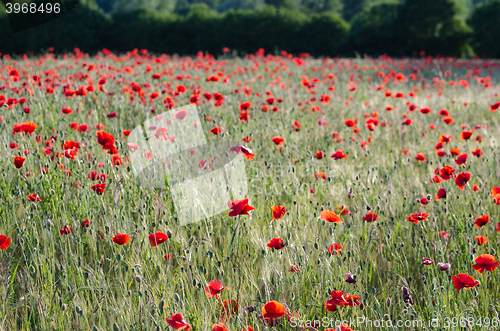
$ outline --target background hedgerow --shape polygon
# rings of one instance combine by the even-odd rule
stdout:
[[[111,1],[80,0],[75,8],[58,18],[41,25],[15,33],[11,29],[5,7],[0,3],[0,52],[5,54],[42,53],[52,46],[59,55],[77,48],[94,55],[105,47],[115,52],[124,52],[136,48],[167,54],[194,55],[199,51],[220,55],[223,48],[227,47],[241,55],[253,53],[262,48],[269,52],[285,50],[293,54],[308,53],[314,56],[377,56],[385,54],[392,56],[415,56],[421,52],[434,56],[470,57],[476,55],[481,57],[494,58],[500,56],[497,51],[500,35],[496,27],[500,0],[483,1],[479,0],[295,0],[249,0],[245,1],[189,0],[125,0]],[[13,16],[14,25],[28,27],[30,23],[25,18]]]

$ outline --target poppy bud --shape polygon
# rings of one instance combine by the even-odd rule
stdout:
[[[431,201],[432,197],[429,193],[426,197],[427,200],[430,201]]]
[[[366,209],[369,211],[373,209],[368,205],[367,204]]]
[[[256,306],[254,305],[246,307],[245,306],[245,310],[246,310],[250,313],[255,312],[256,310]]]
[[[405,303],[409,303],[412,307],[413,305],[413,300],[409,294],[409,289],[403,286],[402,288],[403,296],[403,300]]]
[[[387,297],[386,302],[386,306],[389,307],[391,306],[391,303],[392,301],[390,297]]]
[[[170,239],[172,236],[172,232],[169,228],[166,232],[168,238]]]
[[[67,310],[67,306],[64,302],[61,307],[63,311]]]

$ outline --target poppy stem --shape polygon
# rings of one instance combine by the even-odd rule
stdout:
[[[237,231],[237,230],[239,226],[239,218],[240,218],[238,215],[238,219],[234,230],[233,235],[230,242],[228,249],[228,252],[227,257],[229,258],[230,255],[232,251],[232,245],[234,241]]]

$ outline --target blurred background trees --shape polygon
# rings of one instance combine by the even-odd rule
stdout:
[[[429,55],[472,56],[500,57],[500,30],[497,23],[500,12],[500,0],[81,0],[77,7],[61,17],[37,27],[17,33],[12,33],[4,8],[0,9],[0,53],[41,52],[52,46],[59,52],[69,51],[76,47],[89,52],[96,52],[103,48],[119,51],[126,51],[136,48],[145,48],[152,51],[166,53],[193,54],[200,50],[218,54],[224,46],[242,53],[252,53],[263,47],[268,53],[283,50],[294,53],[307,53],[318,56],[331,56],[376,55],[412,56],[422,51]]]

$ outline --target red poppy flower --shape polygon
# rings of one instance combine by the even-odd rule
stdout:
[[[20,132],[24,132],[28,134],[32,134],[35,130],[37,127],[38,126],[34,123],[30,122],[25,122],[20,125]]]
[[[377,215],[374,213],[370,212],[366,214],[363,218],[364,221],[369,222],[373,222],[378,220],[378,215]]]
[[[435,197],[435,200],[438,201],[441,199],[445,199],[446,197],[446,190],[443,188],[439,188],[437,193]]]
[[[89,221],[89,219],[84,219],[86,220],[83,220],[81,225],[82,229],[84,228],[88,228],[92,223],[93,222]]]
[[[424,153],[418,153],[416,157],[415,158],[416,162],[417,161],[425,162],[426,161],[426,157],[425,157]]]
[[[459,155],[460,153],[460,152],[459,148],[454,148],[450,150],[450,154],[453,156]]]
[[[463,172],[456,176],[455,183],[457,185],[460,190],[464,190],[465,186],[470,179],[470,173],[466,172]]]
[[[99,195],[102,195],[105,189],[106,183],[99,183],[101,184],[96,184],[91,186],[91,189],[96,193]]]
[[[500,204],[500,187],[493,187],[491,190],[491,196],[492,200],[495,200],[495,204],[498,205]]]
[[[355,306],[359,306],[362,304],[357,300],[360,299],[360,296],[348,294],[344,294],[344,297],[347,302],[348,302],[348,306],[352,307]]]
[[[405,125],[412,125],[413,121],[412,119],[408,118],[409,119],[405,119],[402,124]]]
[[[232,211],[228,213],[230,217],[234,217],[238,215],[249,215],[249,211],[256,209],[248,204],[248,199],[241,199],[243,200],[228,201],[228,206],[231,210]]]
[[[121,157],[117,155],[113,155],[112,159],[111,159],[113,166],[123,165],[121,164],[123,163]]]
[[[37,193],[33,193],[27,196],[27,198],[31,201],[42,201],[42,199],[41,198],[37,196]]]
[[[262,317],[266,320],[270,320],[271,322],[272,323],[283,316],[288,314],[288,312],[287,312],[282,304],[276,301],[269,301],[263,306],[262,311]]]
[[[345,125],[351,128],[355,127],[357,123],[357,119],[347,119],[344,123]]]
[[[500,102],[498,102],[494,103],[494,104],[490,106],[490,111],[495,112],[493,111],[497,111],[500,107]]]
[[[479,228],[489,223],[490,219],[489,215],[480,215],[476,220],[474,224],[475,224],[475,227]]]
[[[439,141],[445,143],[447,143],[451,141],[451,138],[454,136],[442,134],[439,138]]]
[[[412,223],[417,224],[421,221],[426,221],[428,216],[428,214],[426,213],[422,213],[420,210],[419,213],[411,214],[411,215],[406,217],[407,220]]]
[[[66,226],[62,226],[64,227],[60,229],[60,235],[67,235],[73,232],[73,229],[68,225],[64,225]]]
[[[477,157],[481,157],[483,154],[481,149],[480,148],[476,148],[476,149],[472,151],[472,154]]]
[[[466,289],[470,289],[478,285],[479,285],[479,281],[477,281],[472,277],[464,273],[461,273],[457,276],[452,276],[454,286],[457,290],[461,290],[462,288]]]
[[[15,156],[17,157],[14,157],[14,164],[16,168],[20,168],[23,167],[25,160],[25,158],[19,156]]]
[[[212,327],[212,331],[228,331],[224,324],[225,323],[221,323],[219,324],[213,324]]]
[[[168,235],[162,232],[156,232],[154,233],[149,235],[149,241],[151,245],[151,246],[156,247],[161,244],[168,240]]]
[[[325,172],[318,172],[316,173],[315,174],[315,178],[318,179],[323,178],[321,179],[326,179],[326,175]]]
[[[130,237],[128,234],[118,233],[112,239],[115,244],[122,245],[126,244],[130,242]]]
[[[315,153],[315,157],[319,160],[322,159],[324,155],[322,151],[318,151]]]
[[[64,114],[72,114],[73,112],[73,110],[69,107],[63,107],[61,113]]]
[[[11,242],[11,238],[9,238],[5,235],[0,235],[0,250],[4,250],[8,248],[9,247]]]
[[[446,166],[438,170],[438,172],[439,176],[446,181],[453,177],[456,170],[456,169],[453,168],[449,166]]]
[[[336,160],[348,158],[348,155],[343,153],[343,151],[339,150],[337,150],[333,155],[332,153],[331,158],[334,158]]]
[[[330,96],[326,94],[322,94],[324,95],[321,95],[319,101],[324,104],[326,104],[330,103]]]
[[[284,139],[280,136],[276,136],[272,138],[272,141],[277,145],[281,147],[284,146]]]
[[[320,214],[320,219],[327,221],[325,222],[339,223],[343,223],[343,222],[338,215],[328,210],[323,210]]]
[[[231,299],[227,299],[219,303],[219,307],[220,306],[222,311],[221,314],[220,320],[223,322],[228,322],[231,317],[232,316],[237,313],[239,306],[236,300]]]
[[[482,273],[486,270],[491,272],[495,270],[498,267],[499,263],[498,261],[495,261],[495,256],[488,254],[482,254],[475,259],[476,264],[472,266],[474,269],[480,273]]]
[[[181,109],[179,110],[174,114],[174,118],[180,120],[184,121],[188,113],[187,110]]]
[[[243,153],[245,157],[248,161],[250,161],[254,159],[255,155],[252,150],[244,146],[240,146],[241,150]]]
[[[430,265],[434,263],[435,262],[431,259],[426,257],[424,257],[422,263],[425,265]]]
[[[477,245],[480,245],[481,246],[487,243],[488,240],[487,237],[483,236],[477,236],[473,239],[476,241]]]
[[[274,248],[278,250],[283,249],[286,245],[286,243],[280,238],[274,238],[268,241],[267,246],[269,248]]]
[[[271,207],[273,214],[273,220],[278,220],[282,218],[285,215],[286,211],[286,207],[278,205]]]
[[[115,147],[114,144],[115,140],[114,136],[107,132],[103,131],[99,131],[95,134],[97,134],[97,142],[104,147],[102,149],[109,150]]]
[[[347,306],[350,304],[349,303],[344,296],[344,293],[341,291],[332,291],[331,294],[331,298],[326,301],[325,307],[327,311],[333,312],[337,310],[337,306]]]
[[[302,128],[300,122],[296,120],[292,125],[292,128],[296,131],[298,131]]]
[[[252,107],[252,106],[251,102],[244,102],[242,103],[238,106],[239,111],[240,110],[241,111],[245,111]]]
[[[222,292],[225,289],[229,290],[229,288],[223,286],[222,282],[221,282],[217,280],[212,280],[206,284],[205,291],[206,295],[210,298],[215,297],[217,300],[221,291]]]
[[[218,126],[216,127],[215,127],[209,131],[211,133],[217,135],[221,133],[222,132],[220,127]]]
[[[441,109],[438,114],[440,116],[449,116],[449,111],[444,109]]]
[[[431,201],[433,200],[431,199],[429,200],[425,197],[421,197],[423,198],[418,199],[419,203],[423,206],[425,206]]]
[[[449,125],[453,123],[454,122],[453,118],[449,117],[445,117],[441,120],[444,122]]]
[[[441,272],[442,271],[446,271],[450,269],[451,268],[451,264],[449,263],[442,263],[440,262],[439,261],[438,266]]]
[[[427,107],[423,108],[421,108],[420,111],[422,114],[427,114],[431,112],[431,109]]]
[[[468,155],[467,153],[465,153],[461,154],[456,160],[454,160],[457,165],[467,164],[466,163],[466,162]]]
[[[76,155],[77,155],[76,151],[73,149],[66,149],[64,152],[64,156],[67,158],[74,160],[76,159]]]
[[[336,255],[340,254],[340,253],[342,249],[342,245],[339,243],[334,243],[328,247],[328,252],[333,255],[335,251]]]
[[[348,207],[344,205],[339,205],[335,208],[334,212],[339,215],[341,216],[345,216],[349,214],[350,214],[350,210],[346,208]]]
[[[174,314],[170,320],[167,316],[166,320],[167,322],[173,329],[178,330],[182,330],[187,331],[191,330],[191,326],[185,321],[183,320],[183,316],[180,314]]]
[[[473,132],[468,130],[461,132],[461,138],[462,140],[466,140],[470,139],[471,135],[472,137]]]
[[[85,123],[83,123],[79,125],[78,130],[81,133],[83,133],[90,130],[89,126]]]

